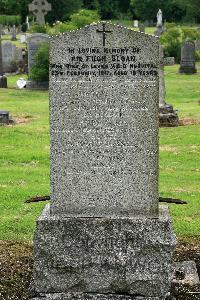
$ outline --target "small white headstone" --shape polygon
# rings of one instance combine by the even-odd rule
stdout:
[[[22,34],[21,36],[20,34],[20,42],[22,43],[26,43],[26,35]]]
[[[21,78],[17,80],[17,85],[19,89],[21,89],[25,88],[27,83],[25,79],[23,78]]]
[[[134,27],[138,28],[139,24],[138,20],[134,20]]]

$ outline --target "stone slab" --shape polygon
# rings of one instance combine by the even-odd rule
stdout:
[[[150,297],[134,296],[128,295],[100,294],[79,293],[56,293],[54,294],[44,294],[35,298],[31,299],[34,300],[165,300],[165,298],[161,297]]]
[[[118,219],[108,218],[93,218],[67,217],[63,218],[51,215],[49,205],[47,205],[37,223],[37,227],[34,242],[34,290],[38,293],[62,293],[71,292],[125,294],[140,295],[151,297],[164,297],[170,289],[171,280],[173,275],[172,260],[172,255],[176,242],[172,229],[167,207],[161,207],[159,218],[122,218]]]
[[[159,66],[159,43],[158,38],[108,23],[101,22],[90,26],[52,38],[50,49],[50,104],[51,126],[51,213],[60,215],[90,217],[124,217],[145,216],[158,217],[158,137],[159,123],[158,116],[159,98],[158,94],[159,84],[158,72]]]

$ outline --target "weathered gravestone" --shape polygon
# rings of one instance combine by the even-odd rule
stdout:
[[[11,39],[12,41],[16,41],[17,39],[16,27],[14,24],[12,30]]]
[[[160,60],[159,79],[159,123],[161,127],[174,127],[179,125],[179,120],[177,112],[174,110],[172,105],[171,104],[167,104],[165,100],[166,94],[165,84],[164,71],[164,66],[174,65],[175,61],[174,57],[165,57],[164,59],[164,53],[163,48],[160,44]]]
[[[29,5],[29,11],[34,13],[33,14],[36,16],[36,22],[41,25],[45,24],[45,16],[50,10],[51,12],[51,4],[49,3],[45,0],[32,0],[34,1],[30,4]]]
[[[181,60],[179,72],[181,73],[188,74],[193,74],[197,72],[197,70],[195,64],[195,44],[192,42],[186,42],[182,45],[181,52]]]
[[[7,88],[7,78],[4,74],[3,64],[2,49],[1,30],[2,32],[1,28],[2,30],[2,25],[0,25],[0,88]]]
[[[18,64],[23,61],[22,53],[22,49],[21,48],[17,48],[12,42],[8,41],[4,41],[2,44],[2,50],[3,68],[4,72],[6,72],[8,73],[17,71],[18,67]]]
[[[50,62],[50,107],[51,129],[51,204],[46,206],[37,223],[34,245],[34,290],[39,295],[33,299],[102,299],[106,300],[143,299],[156,300],[164,299],[169,290],[173,272],[172,263],[172,253],[175,246],[175,237],[172,231],[170,218],[166,207],[158,208],[158,136],[159,124],[158,120],[159,106],[159,42],[157,38],[108,23],[101,22],[51,39]]]
[[[196,40],[195,43],[195,49],[196,51],[200,51],[200,40]]]
[[[145,25],[141,23],[139,23],[139,30],[141,33],[145,33]]]
[[[44,43],[49,42],[49,37],[47,34],[39,33],[34,33],[36,34],[32,34],[27,37],[28,56],[28,67],[29,81],[27,87],[30,88],[48,88],[48,82],[36,82],[31,79],[31,68],[33,67],[35,58],[35,55],[39,47]]]

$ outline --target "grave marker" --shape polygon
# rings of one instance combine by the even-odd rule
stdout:
[[[193,74],[197,72],[196,66],[195,55],[195,44],[192,42],[186,42],[182,45],[181,52],[181,60],[179,72],[185,74]]]
[[[34,1],[30,4],[29,5],[29,11],[34,13],[33,14],[36,16],[36,23],[41,24],[39,25],[44,25],[45,23],[45,16],[50,10],[51,12],[51,4],[49,3],[45,0],[32,0]],[[28,25],[28,22],[27,23]]]
[[[51,204],[47,205],[37,223],[34,250],[34,288],[38,295],[34,300],[45,298],[49,300],[68,299],[91,299],[118,300],[127,299],[162,300],[169,291],[172,277],[172,254],[175,244],[175,239],[166,207],[158,208],[158,159],[159,63],[159,42],[157,38],[108,23],[101,22],[51,39],[50,56],[51,178]]]

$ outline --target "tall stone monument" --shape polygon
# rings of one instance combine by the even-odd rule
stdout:
[[[100,22],[72,32],[67,33],[51,39],[50,62],[51,174],[51,204],[46,206],[37,222],[37,227],[34,242],[34,281],[33,288],[36,294],[34,300],[79,300],[112,300],[131,300],[135,299],[154,300],[164,300],[169,291],[173,273],[172,254],[175,244],[175,237],[172,231],[170,218],[167,208],[158,206],[158,136],[159,124],[158,120],[159,106],[159,42],[157,38],[108,23]]]
[[[196,66],[195,55],[195,43],[191,42],[186,42],[182,45],[181,52],[181,60],[179,72],[183,74],[193,74],[197,72]]]
[[[163,10],[159,9],[157,15],[157,22],[155,34],[156,36],[160,37],[164,31],[163,24],[163,16],[162,11]]]
[[[7,78],[4,74],[3,65],[2,47],[2,42],[1,38],[2,38],[1,34],[2,30],[2,25],[0,25],[0,88],[7,88]]]
[[[48,0],[32,0],[34,1],[30,4],[29,5],[29,11],[34,13],[33,14],[36,16],[36,23],[41,24],[39,25],[44,25],[45,23],[45,16],[50,10],[51,12],[51,4],[46,1]]]
[[[179,120],[177,112],[176,112],[171,104],[167,104],[165,100],[166,96],[165,82],[164,73],[164,66],[174,65],[175,62],[174,57],[166,57],[165,59],[164,54],[163,48],[160,44],[160,60],[159,79],[159,121],[160,127],[175,127],[179,125]]]

